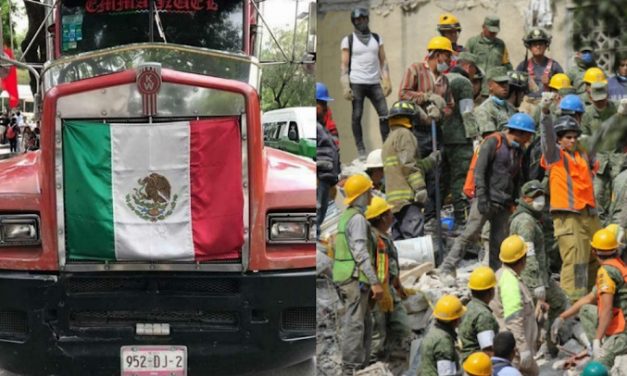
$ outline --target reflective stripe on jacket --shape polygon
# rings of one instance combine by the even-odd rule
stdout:
[[[567,211],[578,212],[584,209],[588,206],[594,209],[595,203],[592,174],[587,154],[576,151],[572,155],[561,149],[559,151],[560,156],[559,160],[552,164],[548,164],[544,156],[542,157],[541,166],[549,171],[550,211]]]
[[[613,306],[611,310],[612,312],[612,318],[605,332],[606,337],[616,334],[621,333],[625,331],[625,315],[620,303],[626,303],[619,300],[626,298],[620,295],[625,294],[625,284],[622,288],[614,292]],[[624,281],[627,282],[627,267],[621,259],[615,258],[609,259],[602,262],[602,266],[610,266],[616,268],[620,273]],[[602,308],[601,297],[602,289],[599,285],[602,272],[600,268],[597,277],[597,306],[600,314]]]

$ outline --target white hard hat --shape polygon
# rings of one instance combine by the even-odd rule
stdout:
[[[380,149],[376,149],[374,150],[368,154],[366,161],[365,166],[366,169],[373,168],[381,168],[383,167],[382,156],[382,150]]]

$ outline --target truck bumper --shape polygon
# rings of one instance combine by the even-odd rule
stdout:
[[[313,357],[315,353],[315,270],[293,272],[235,273],[140,273],[136,272],[74,273],[52,275],[0,272],[0,367],[22,374],[35,375],[114,375],[120,372],[120,347],[130,345],[185,345],[188,350],[188,375],[238,374],[288,366]],[[136,335],[136,323],[169,323],[171,333],[166,336]]]

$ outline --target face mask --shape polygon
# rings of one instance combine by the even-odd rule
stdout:
[[[360,23],[356,23],[355,27],[356,29],[357,30],[362,33],[368,33],[369,31],[369,27],[367,22],[364,22]]]
[[[501,99],[495,96],[491,96],[492,100],[498,105],[500,106],[504,106],[505,104],[505,99]]]
[[[441,63],[438,62],[436,67],[437,71],[441,73],[447,71],[449,67],[449,64],[445,62]]]
[[[531,205],[534,210],[537,211],[541,211],[544,209],[545,205],[545,196],[537,196],[533,201]]]
[[[585,52],[581,54],[581,61],[588,65],[592,63],[593,63],[593,54],[590,52]]]

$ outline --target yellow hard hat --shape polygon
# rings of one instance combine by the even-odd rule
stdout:
[[[591,246],[597,250],[604,251],[615,251],[619,246],[616,234],[612,229],[604,228],[597,231],[594,235],[591,242]]]
[[[437,27],[438,31],[455,30],[461,31],[461,27],[458,19],[453,14],[449,13],[445,13],[439,16],[439,21]]]
[[[442,321],[452,321],[457,319],[463,316],[466,311],[466,308],[461,302],[458,298],[452,295],[443,295],[437,302],[434,309],[433,314],[436,318]]]
[[[499,257],[502,262],[508,263],[512,263],[517,261],[526,255],[527,251],[527,246],[525,243],[523,238],[518,235],[511,235],[505,239],[502,243],[500,247],[500,252]]]
[[[492,364],[490,356],[483,352],[475,352],[470,355],[463,364],[463,368],[469,375],[478,376],[488,376],[492,375]]]
[[[554,89],[557,90],[568,88],[572,88],[571,81],[569,77],[566,74],[562,73],[557,73],[551,77],[549,84],[549,87]]]
[[[468,284],[468,288],[472,290],[482,291],[487,290],[497,285],[496,278],[494,271],[490,267],[486,266],[480,266],[473,271],[470,275]]]
[[[390,206],[384,198],[378,196],[374,196],[370,204],[367,208],[365,214],[366,218],[369,219],[375,218],[389,210],[394,207]]]
[[[583,77],[583,82],[590,84],[595,83],[607,83],[607,79],[605,74],[600,68],[596,67],[593,67],[586,70]]]
[[[452,44],[450,40],[449,39],[442,36],[436,36],[431,39],[428,44],[427,50],[429,51],[438,50],[444,50],[453,53]]]
[[[360,174],[355,174],[348,178],[344,185],[345,198],[344,202],[347,206],[354,201],[358,197],[372,188],[373,184],[371,180],[367,176]]]

